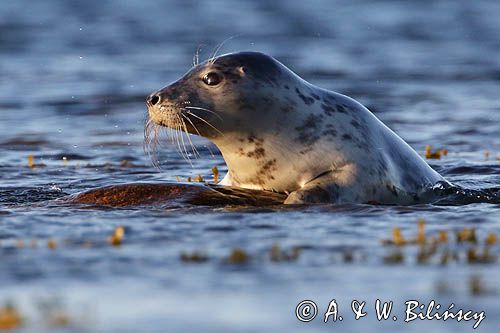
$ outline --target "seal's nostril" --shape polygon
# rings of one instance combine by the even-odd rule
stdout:
[[[160,100],[160,99],[158,95],[155,95],[151,97],[150,102],[152,105],[156,105]]]
[[[157,95],[151,95],[147,97],[147,103],[153,106],[157,104],[160,100],[160,97]]]

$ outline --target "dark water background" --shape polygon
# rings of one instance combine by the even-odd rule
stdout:
[[[381,239],[390,238],[392,227],[401,227],[405,235],[416,234],[416,219],[425,218],[429,235],[443,229],[453,232],[465,227],[476,228],[481,243],[489,232],[500,232],[498,205],[387,207],[360,205],[269,210],[207,209],[190,210],[120,209],[93,210],[63,207],[35,206],[36,202],[95,187],[117,183],[174,181],[199,174],[210,180],[210,168],[215,165],[225,172],[221,156],[210,157],[203,139],[193,138],[203,153],[191,168],[167,141],[161,150],[162,170],[155,170],[142,150],[145,95],[173,81],[189,69],[195,49],[203,43],[202,56],[206,58],[217,44],[231,36],[240,35],[227,43],[223,51],[255,50],[269,53],[313,83],[357,98],[422,154],[426,144],[449,149],[447,156],[430,164],[452,182],[476,189],[500,185],[500,109],[500,3],[491,1],[244,1],[77,1],[39,1],[1,1],[0,12],[0,304],[11,300],[26,318],[22,331],[54,331],[40,310],[40,302],[58,302],[71,317],[71,325],[56,330],[82,332],[272,332],[445,331],[472,331],[472,322],[403,322],[404,300],[438,301],[446,307],[453,302],[459,307],[487,312],[479,331],[496,331],[500,324],[499,263],[467,264],[466,252],[470,245],[448,245],[460,253],[460,260],[444,266],[433,260],[425,265],[416,263],[417,246],[400,249],[405,257],[402,264],[388,264],[383,258],[396,249],[380,246]],[[323,313],[332,297],[339,302],[344,322],[323,324],[320,315],[311,323],[301,323],[294,317],[295,304],[304,299],[315,300]],[[372,311],[375,299],[393,300],[398,321],[377,322]],[[304,249],[296,262],[273,262],[267,252],[276,242],[286,251],[298,245]],[[227,265],[222,261],[236,246],[245,249],[254,259],[247,265]],[[369,316],[356,322],[348,310],[352,299],[367,300]],[[125,225],[126,237],[122,247],[110,247],[105,241],[116,226]],[[199,264],[181,262],[180,252],[197,250],[207,254],[210,260]],[[34,162],[45,167],[28,168],[28,155],[34,155]],[[55,250],[48,249],[46,243],[50,238],[58,244]],[[32,239],[38,240],[36,248],[29,245]]]

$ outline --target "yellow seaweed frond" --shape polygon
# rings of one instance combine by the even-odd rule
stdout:
[[[125,229],[121,226],[117,226],[119,227],[116,227],[112,235],[108,238],[108,242],[113,246],[117,246],[121,245],[125,234]]]
[[[10,331],[23,325],[24,320],[19,312],[13,305],[9,303],[0,308],[0,330]]]
[[[433,152],[430,145],[426,145],[425,150],[425,155],[426,159],[439,159],[443,156],[445,156],[448,154],[448,150],[446,149],[440,149]]]
[[[215,166],[213,166],[211,170],[213,174],[214,180],[214,184],[218,184],[219,180],[219,172],[217,167]]]

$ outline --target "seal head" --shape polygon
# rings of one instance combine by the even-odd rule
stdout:
[[[147,97],[147,102],[150,119],[159,125],[173,128],[177,128],[184,122],[189,133],[203,136],[213,140],[223,135],[228,135],[232,132],[252,134],[255,130],[255,121],[262,109],[257,108],[258,101],[264,102],[273,96],[268,86],[278,87],[282,65],[273,58],[257,52],[244,52],[236,54],[218,57],[211,61],[207,61],[193,68],[177,81]]]

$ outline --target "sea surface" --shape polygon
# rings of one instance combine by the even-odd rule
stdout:
[[[4,1],[0,2],[0,315],[9,309],[23,317],[14,332],[349,332],[370,331],[399,332],[472,332],[474,321],[415,320],[405,324],[405,301],[416,300],[426,305],[433,299],[445,308],[484,311],[486,316],[476,332],[496,332],[500,324],[500,269],[494,235],[500,235],[500,205],[489,203],[403,206],[327,205],[287,208],[209,207],[165,209],[90,208],[50,205],[47,201],[101,186],[137,182],[174,182],[198,175],[212,182],[211,167],[217,166],[222,175],[226,170],[222,157],[208,140],[192,137],[202,156],[187,163],[165,136],[159,149],[161,169],[155,168],[143,150],[145,96],[182,76],[191,66],[195,51],[201,46],[200,58],[206,60],[220,43],[229,38],[219,53],[247,50],[267,52],[313,84],[349,95],[365,105],[423,156],[426,144],[435,149],[448,149],[448,155],[428,162],[451,182],[472,189],[495,188],[500,182],[500,2],[482,0],[472,1],[320,1],[201,1],[85,0]],[[420,243],[435,237],[434,245],[384,245],[398,229],[409,243],[418,236],[418,220],[426,220]],[[319,315],[307,324],[296,319],[296,305],[304,299],[316,302]],[[389,320],[376,320],[375,300],[395,302]],[[342,320],[323,322],[328,305],[335,298]],[[366,301],[367,316],[355,321],[351,301]],[[122,245],[112,246],[108,239],[117,227],[124,227]]]

